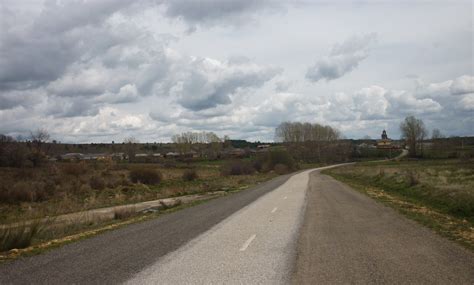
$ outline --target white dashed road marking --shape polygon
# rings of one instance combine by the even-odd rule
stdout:
[[[240,249],[240,251],[245,251],[251,243],[256,237],[255,233],[254,235],[253,235],[244,243]]]
[[[271,213],[275,213],[277,211],[277,207],[275,207],[271,212]]]

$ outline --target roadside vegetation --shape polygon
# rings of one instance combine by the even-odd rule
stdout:
[[[371,163],[369,162],[327,170],[323,173],[330,175],[375,199],[393,207],[409,217],[433,229],[443,235],[462,243],[474,250],[474,160],[468,159],[409,160]]]
[[[69,225],[62,228],[52,227],[38,223],[28,224],[22,222],[38,220],[42,218],[94,209],[193,194],[200,194],[216,192],[229,192],[242,190],[277,176],[296,170],[298,166],[288,152],[276,149],[251,158],[243,159],[230,159],[206,161],[191,161],[165,160],[161,163],[138,163],[118,162],[111,160],[94,161],[44,162],[41,167],[0,167],[0,178],[3,183],[0,186],[0,251],[23,248],[35,244],[77,233],[106,224],[99,221],[91,221],[87,224]],[[137,213],[130,209],[121,209],[114,212],[114,219],[118,222],[136,217]],[[7,226],[14,224],[14,228]],[[48,227],[43,231],[39,229]],[[166,209],[170,207],[160,207]]]

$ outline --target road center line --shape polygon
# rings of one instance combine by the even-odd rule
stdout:
[[[251,243],[256,237],[255,233],[254,235],[253,235],[244,243],[240,249],[240,251],[245,251]]]
[[[271,212],[271,213],[275,213],[277,211],[277,207],[275,207]]]

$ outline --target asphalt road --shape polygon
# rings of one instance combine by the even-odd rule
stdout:
[[[298,240],[296,265],[292,280],[292,284],[458,284],[474,284],[474,254],[456,244],[437,235],[430,230],[400,215],[393,210],[384,206],[357,192],[345,185],[327,176],[314,172],[311,177],[306,200],[307,205],[304,220]]]
[[[22,258],[13,262],[0,265],[0,284],[115,284],[124,282],[154,263],[167,254],[176,250],[185,244],[213,227],[231,215],[287,181],[289,175],[278,177],[257,187],[206,202],[202,204],[162,216],[154,220],[132,225],[71,244],[62,247],[37,256]]]
[[[309,179],[309,171],[304,171],[293,176],[285,183],[248,206],[240,210],[212,229],[178,250],[166,256],[131,279],[127,284],[279,284],[289,284],[295,256],[296,241],[303,216],[306,191]]]
[[[458,245],[438,236],[429,230],[401,216],[392,210],[334,180],[315,171],[305,171],[291,176],[279,177],[257,187],[163,216],[155,220],[133,225],[59,248],[38,256],[18,260],[8,264],[0,265],[0,284],[114,284],[118,283],[139,284],[289,284],[338,284],[342,283],[361,284],[375,283],[380,284],[472,284],[474,279],[474,255]]]

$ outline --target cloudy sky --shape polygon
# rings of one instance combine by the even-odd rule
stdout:
[[[318,1],[194,0],[96,0],[82,1],[1,0],[0,5],[0,132],[14,136],[28,134],[31,129],[46,128],[56,140],[67,142],[119,142],[132,135],[143,142],[168,141],[173,134],[185,131],[212,131],[221,136],[228,135],[232,138],[267,141],[273,140],[275,127],[283,121],[305,121],[329,124],[340,129],[346,138],[378,137],[384,127],[392,138],[400,137],[398,126],[408,114],[422,118],[429,129],[438,128],[446,135],[474,135],[473,1]]]

